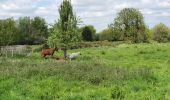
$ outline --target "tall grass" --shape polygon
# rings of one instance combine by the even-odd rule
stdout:
[[[69,61],[61,62],[54,59],[62,53],[56,53],[53,57],[49,57],[46,59],[41,58],[39,52],[34,54],[30,57],[18,57],[10,58],[0,57],[0,99],[5,100],[17,99],[40,100],[89,100],[93,99],[98,100],[109,100],[113,99],[122,100],[160,100],[164,100],[169,99],[170,89],[169,81],[170,75],[169,76],[170,59],[169,61],[170,53],[170,44],[124,44],[114,47],[110,47],[90,48],[71,50],[68,52],[75,52],[80,51],[83,55],[74,61]]]

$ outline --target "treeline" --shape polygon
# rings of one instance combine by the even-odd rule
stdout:
[[[160,42],[169,42],[170,40],[170,28],[164,24],[162,23],[159,24],[154,27],[155,28],[149,29],[147,26],[144,21],[144,17],[140,11],[134,8],[125,8],[118,13],[116,18],[115,18],[111,24],[109,24],[107,28],[102,31],[98,33],[96,33],[96,29],[92,25],[88,25],[81,27],[77,27],[77,22],[79,21],[70,21],[68,24],[70,28],[71,31],[68,31],[72,33],[76,33],[71,35],[77,35],[73,37],[75,37],[83,41],[102,41],[106,40],[111,41],[131,41],[135,43],[146,42],[150,42],[148,41],[152,40]],[[56,38],[60,32],[61,30],[61,26],[65,27],[65,24],[61,25],[59,24],[63,21],[55,23],[51,28],[48,28],[48,25],[44,18],[38,17],[31,18],[29,17],[22,17],[17,20],[12,19],[14,18],[3,19],[5,20],[0,20],[0,46],[5,45],[18,45],[16,44],[23,45],[30,45],[48,43],[46,42],[56,44]],[[74,36],[67,36],[71,38],[68,41]],[[76,20],[74,17],[72,18]],[[75,26],[75,28],[72,27]],[[64,40],[63,43],[65,42]]]
[[[88,41],[89,36],[92,36],[90,41],[102,41],[106,40],[111,41],[130,41],[136,43],[144,42],[148,42],[151,40],[153,40],[159,42],[169,42],[170,40],[170,28],[164,24],[162,23],[159,24],[154,27],[155,28],[149,29],[147,26],[144,21],[144,18],[141,12],[138,10],[134,8],[125,8],[118,13],[117,16],[111,24],[107,28],[100,32],[99,33],[95,33],[94,28],[93,30],[92,26],[87,26],[83,28],[82,34],[85,34],[86,32],[86,35],[82,35],[84,40]],[[91,34],[92,35],[87,35],[87,34]]]
[[[0,45],[10,45],[25,44],[29,45],[36,44],[41,44],[45,42],[48,36],[48,26],[45,20],[46,19],[44,19],[40,17],[36,17],[32,18],[28,17],[22,17],[17,20],[12,19],[14,18],[9,18],[4,20],[0,20]]]
[[[145,35],[144,41],[142,42],[148,42],[152,40],[154,41],[161,42],[170,42],[170,28],[164,24],[162,23],[159,24],[150,29],[148,28],[146,28],[144,33]],[[97,42],[98,40],[102,41],[106,40],[111,41],[122,41],[124,40],[120,33],[114,32],[116,31],[111,28],[106,28],[108,29],[105,29],[102,31],[98,33],[96,33],[96,38]],[[134,39],[130,38],[125,40],[129,41],[128,40],[130,41]]]

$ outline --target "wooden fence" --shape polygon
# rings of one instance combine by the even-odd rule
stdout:
[[[32,48],[28,47],[30,46],[21,45],[17,45],[15,46],[5,46],[1,47],[0,51],[1,55],[0,53],[1,56],[10,57],[15,57],[17,55],[27,56],[31,56],[33,52]]]

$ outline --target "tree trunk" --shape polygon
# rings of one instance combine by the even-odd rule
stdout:
[[[67,56],[67,49],[64,49],[64,57],[66,60]]]

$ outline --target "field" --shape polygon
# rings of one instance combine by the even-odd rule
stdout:
[[[55,60],[55,57],[62,54],[56,52],[54,57],[50,57],[46,59],[41,58],[39,52],[35,52],[31,57],[25,57],[19,56],[12,58],[0,58],[0,99],[3,100],[110,100],[115,99],[122,100],[170,100],[170,43],[164,43],[160,44],[156,43],[149,44],[120,44],[116,46],[112,47],[102,47],[90,48],[71,50],[68,52],[75,52],[79,51],[83,54],[79,58],[73,61],[68,61],[64,62]]]

